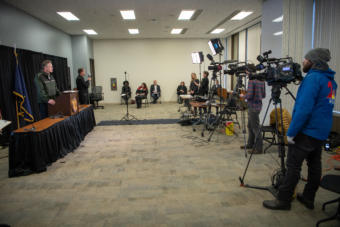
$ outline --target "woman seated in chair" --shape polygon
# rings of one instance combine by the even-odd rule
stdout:
[[[129,85],[129,82],[128,81],[124,81],[123,83],[122,92],[121,94],[123,99],[125,100],[125,104],[127,104],[128,100],[131,96],[131,89]]]
[[[135,99],[136,99],[137,108],[141,108],[142,100],[142,99],[146,99],[147,97],[148,91],[147,87],[145,83],[142,83],[142,85],[138,87],[136,91],[136,95]]]

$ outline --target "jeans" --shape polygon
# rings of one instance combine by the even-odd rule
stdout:
[[[152,93],[151,95],[153,99],[153,103],[156,103],[159,98],[159,94],[155,93]]]
[[[136,101],[137,108],[141,108],[142,103],[142,99],[145,99],[147,97],[144,95],[138,95],[135,97]]]
[[[307,183],[304,188],[303,195],[305,199],[314,202],[315,195],[320,183],[321,173],[321,157],[322,147],[323,141],[322,141],[300,133],[294,138],[295,144],[289,145],[287,159],[286,164],[287,168],[286,175],[281,186],[279,188],[278,199],[284,201],[291,201],[295,188],[299,180],[302,163],[306,159],[308,167],[308,179]]]
[[[260,131],[260,124],[259,115],[260,113],[261,112],[252,110],[249,107],[248,112],[248,138],[247,147],[253,147],[256,142],[256,145],[255,150],[258,151],[262,152],[263,146],[262,134]],[[257,141],[255,141],[257,135]]]

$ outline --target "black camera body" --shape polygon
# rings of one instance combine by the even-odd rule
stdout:
[[[266,51],[268,52],[263,53],[263,56],[259,55],[256,59],[261,63],[256,66],[256,70],[261,72],[249,75],[249,79],[256,79],[260,80],[265,81],[270,85],[285,85],[292,82],[297,82],[303,80],[300,64],[293,62],[292,57],[282,58],[269,58],[269,54],[271,54],[271,51]]]

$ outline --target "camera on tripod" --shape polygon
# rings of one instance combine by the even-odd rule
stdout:
[[[224,70],[224,74],[240,76],[247,76],[247,73],[252,73],[256,72],[256,68],[254,64],[249,64],[245,62],[240,62],[233,64],[229,64],[228,67],[229,68],[228,70]]]
[[[211,61],[209,67],[208,65],[208,70],[214,71],[212,73],[212,78],[214,81],[217,77],[217,73],[221,71],[223,69],[222,65],[233,63],[237,62],[237,60],[226,60],[222,62],[215,62],[213,58],[210,54],[207,54],[207,58]],[[224,70],[223,73],[226,74],[227,72],[227,70]]]
[[[303,80],[300,64],[293,62],[292,57],[280,58],[269,58],[269,54],[272,54],[271,50],[269,50],[258,56],[257,60],[261,63],[255,66],[257,71],[263,71],[258,73],[254,73],[249,76],[249,79],[255,79],[265,81],[267,82],[269,86],[276,85],[285,85],[289,83],[294,82],[294,83],[299,82]]]

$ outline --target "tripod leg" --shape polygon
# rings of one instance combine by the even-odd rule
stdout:
[[[270,105],[272,101],[272,99],[270,99],[264,116],[262,122],[260,129],[258,133],[255,138],[255,143],[253,147],[256,147],[258,139],[257,139],[259,134],[261,133],[265,120],[269,110]],[[239,179],[242,187],[244,185],[244,181],[249,165],[253,155],[253,152],[252,152],[249,158],[245,169],[242,177],[243,178],[239,177]]]
[[[242,130],[244,142],[244,149],[245,157],[247,157],[247,149],[246,147],[247,143],[246,138],[245,119],[245,115],[244,110],[241,110],[241,116],[242,126]]]
[[[215,124],[211,132],[210,133],[208,140],[209,143],[216,129],[219,125],[222,118],[224,114],[224,113],[221,112],[220,115],[219,115],[214,123]]]

